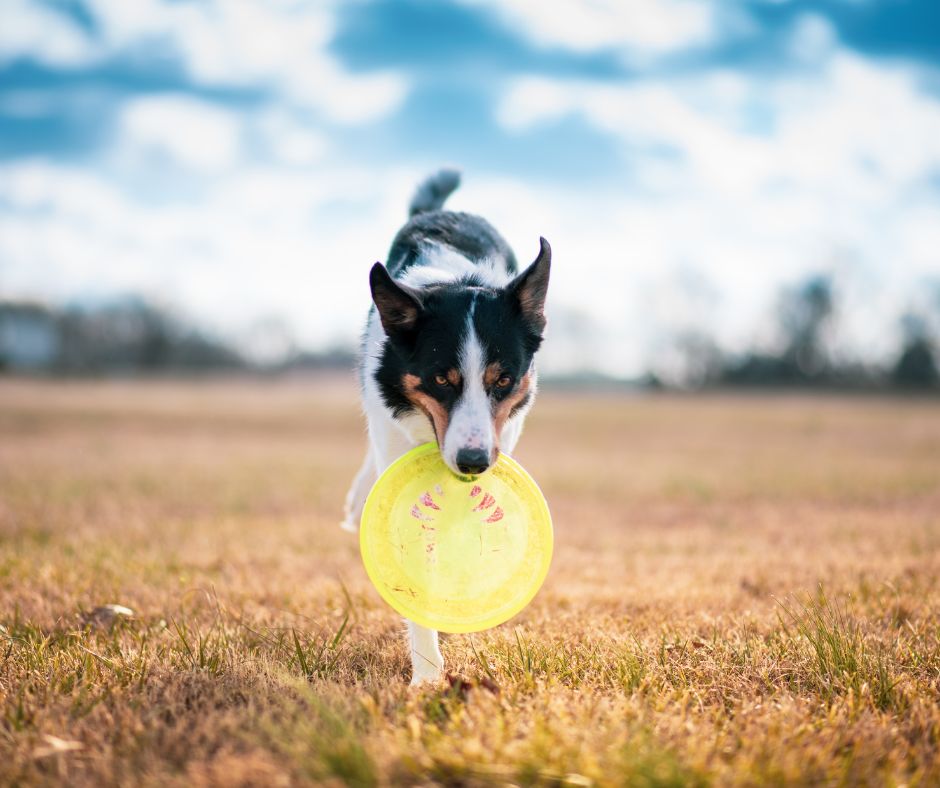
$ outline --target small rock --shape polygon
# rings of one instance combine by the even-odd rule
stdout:
[[[109,604],[94,608],[92,611],[84,615],[84,623],[95,627],[106,628],[111,628],[120,619],[128,619],[133,617],[134,613],[130,608],[116,604]]]

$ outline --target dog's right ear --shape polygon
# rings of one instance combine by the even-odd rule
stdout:
[[[393,280],[385,267],[377,262],[370,271],[370,284],[372,296],[387,336],[399,336],[414,332],[423,306],[417,292]]]

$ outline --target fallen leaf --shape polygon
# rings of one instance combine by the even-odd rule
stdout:
[[[561,784],[567,786],[591,786],[595,783],[590,777],[576,773],[569,773],[562,778]]]
[[[475,681],[458,675],[447,673],[446,678],[452,691],[461,698],[465,700],[471,690],[481,688],[498,695],[500,691],[498,685],[489,678],[485,676]]]
[[[447,673],[446,679],[451,689],[460,699],[465,700],[472,688],[472,686],[469,680],[455,674]]]

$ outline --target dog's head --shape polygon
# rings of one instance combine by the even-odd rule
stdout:
[[[535,261],[505,287],[496,289],[470,280],[414,289],[395,282],[381,264],[376,264],[369,275],[373,299],[389,342],[376,376],[386,402],[398,415],[415,409],[425,414],[430,421],[444,460],[455,473],[478,474],[486,470],[498,458],[500,435],[505,422],[528,405],[534,385],[531,360],[540,345],[545,324],[544,307],[550,272],[551,250],[548,242],[541,238],[541,250]]]

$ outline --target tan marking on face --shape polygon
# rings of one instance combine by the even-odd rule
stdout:
[[[499,442],[502,430],[512,411],[529,393],[531,382],[531,373],[528,373],[520,379],[517,389],[498,403],[493,416],[493,421],[497,454],[499,449]]]
[[[487,366],[484,372],[484,386],[488,389],[495,385],[502,375],[502,368],[498,362],[494,362]]]
[[[451,386],[456,387],[460,385],[461,381],[461,374],[456,368],[452,368],[446,373],[446,377]]]
[[[403,377],[403,388],[407,398],[430,419],[439,445],[443,441],[448,426],[449,414],[442,404],[433,397],[419,389],[422,380],[417,376],[406,373]]]

